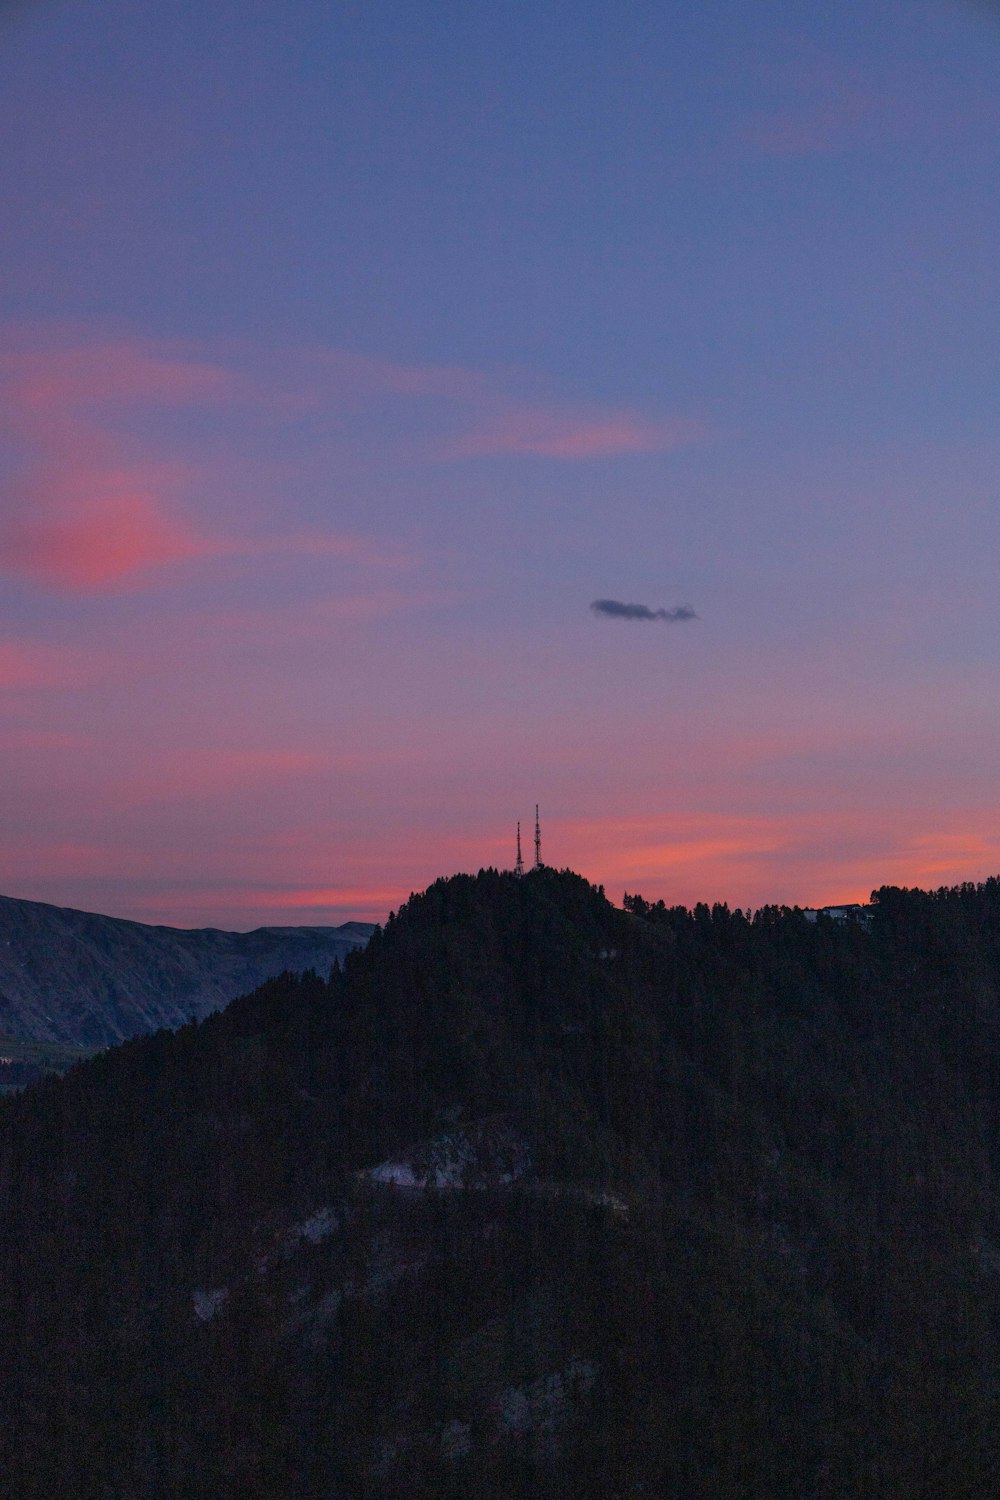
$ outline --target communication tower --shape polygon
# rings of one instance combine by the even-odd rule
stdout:
[[[542,868],[541,851],[541,837],[538,805],[536,803],[535,834],[535,860],[534,867],[537,871]]]
[[[524,874],[524,868],[521,848],[520,827],[520,823],[518,820],[517,827],[517,851],[514,875],[519,877]]]

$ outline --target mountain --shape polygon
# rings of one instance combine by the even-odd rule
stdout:
[[[0,1036],[97,1047],[204,1016],[279,973],[312,969],[324,975],[352,949],[365,944],[374,928],[371,924],[351,922],[335,927],[273,927],[245,933],[155,926],[0,896]]]
[[[330,978],[283,976],[200,1022],[130,1041],[0,1103],[0,1459],[6,1500],[624,1500],[628,1497],[967,1500],[995,1493],[1000,1450],[1000,880],[933,893],[881,889],[864,924],[769,907],[750,917],[720,905],[683,910],[628,897],[623,911],[571,872],[538,871],[519,879],[492,871],[440,881],[407,904]]]

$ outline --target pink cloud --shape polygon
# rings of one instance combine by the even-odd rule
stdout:
[[[138,921],[167,922],[180,926],[203,925],[209,912],[211,923],[241,930],[253,925],[335,925],[350,919],[383,922],[390,910],[398,909],[413,893],[410,885],[375,884],[311,887],[212,885],[193,891],[180,886],[148,895],[129,893],[127,914]]]
[[[0,641],[0,689],[32,687],[46,684],[51,681],[50,663],[39,651],[17,643]]]
[[[474,402],[490,394],[491,383],[487,374],[469,367],[454,365],[412,365],[340,348],[300,350],[293,364],[295,381],[303,398],[309,392],[313,401],[322,400],[324,393],[333,392],[339,400],[353,396],[366,400],[376,395],[389,394],[442,399],[459,403]]]
[[[762,114],[746,122],[740,133],[743,143],[760,154],[784,157],[798,157],[830,152],[843,146],[870,111],[870,104],[860,96],[848,93],[836,99],[818,102],[800,111],[777,112],[770,115]]]
[[[91,736],[69,732],[26,729],[9,729],[0,731],[0,749],[15,751],[57,750],[77,752],[93,748],[95,743]],[[0,683],[2,683],[2,668],[0,668]]]
[[[230,398],[235,383],[228,373],[211,365],[159,352],[140,340],[80,344],[69,348],[25,348],[15,335],[0,359],[0,409],[10,435],[34,456],[19,478],[5,488],[0,515],[0,567],[10,574],[65,591],[98,591],[155,566],[206,555],[214,546],[169,514],[172,493],[185,472],[178,466],[131,460],[108,426],[106,409],[131,404],[194,405]]]
[[[489,414],[466,435],[446,447],[445,456],[456,458],[508,455],[534,455],[569,461],[633,453],[663,452],[704,436],[703,426],[692,419],[677,418],[664,422],[647,422],[627,413],[558,412],[519,406]]]
[[[335,400],[365,403],[379,396],[417,398],[446,408],[445,425],[460,428],[459,434],[431,446],[436,457],[447,460],[506,455],[537,455],[564,461],[576,461],[621,454],[663,452],[705,437],[705,424],[693,418],[675,415],[654,420],[633,412],[581,403],[578,407],[538,390],[528,399],[516,393],[516,386],[538,385],[538,380],[519,372],[489,372],[453,365],[409,365],[340,350],[304,355],[302,368],[313,382],[316,397],[326,387]]]
[[[206,555],[213,546],[163,515],[152,497],[131,474],[103,474],[81,484],[82,491],[97,489],[97,496],[62,506],[36,519],[21,514],[0,525],[0,567],[11,574],[69,591],[88,592],[102,589],[150,567]]]
[[[938,142],[996,129],[1000,114],[994,93],[970,89],[968,79],[951,78],[940,68],[935,79],[926,73],[919,93],[900,58],[882,54],[876,70],[850,65],[795,36],[786,36],[782,49],[784,56],[758,58],[755,79],[761,97],[774,102],[747,115],[737,126],[736,138],[739,148],[768,156],[792,158],[826,153],[863,142],[867,150],[899,139],[914,136]]]
[[[0,420],[23,464],[0,496],[0,570],[33,584],[69,593],[94,593],[144,584],[155,571],[201,561],[286,555],[339,558],[362,566],[401,567],[412,561],[397,551],[348,534],[299,530],[268,535],[219,534],[186,518],[184,501],[196,482],[204,492],[217,469],[148,452],[150,440],[136,435],[134,418],[165,408],[251,408],[264,420],[287,421],[289,409],[340,414],[388,400],[406,406],[403,426],[411,432],[414,402],[425,434],[418,451],[436,460],[532,455],[572,463],[619,454],[661,452],[704,436],[702,425],[688,417],[654,418],[623,410],[561,401],[541,392],[526,398],[513,388],[531,383],[522,372],[500,375],[458,366],[409,365],[341,350],[302,351],[272,358],[260,379],[251,379],[185,346],[136,338],[41,335],[38,330],[7,329],[0,361]]]
[[[19,882],[51,878],[66,881],[98,875],[114,876],[123,868],[125,851],[71,840],[37,838],[19,843],[7,841],[4,852],[7,868]],[[56,904],[77,904],[77,899],[71,893],[57,898]],[[24,888],[23,884],[18,888],[9,885],[3,894],[19,894]],[[24,899],[52,899],[46,895],[25,894]]]
[[[284,553],[303,556],[332,557],[356,561],[371,566],[390,568],[405,568],[413,565],[414,558],[394,548],[376,545],[366,538],[346,534],[301,532],[253,539],[231,539],[218,541],[214,548],[220,555],[243,556],[272,556]]]
[[[352,916],[380,919],[439,874],[492,862],[509,869],[513,855],[510,827],[476,838],[447,827],[429,841],[425,827],[397,822],[389,834],[338,817],[335,823],[287,827],[274,834],[209,835],[195,850],[183,839],[152,847],[131,821],[99,843],[86,831],[55,838],[8,839],[4,848],[9,893],[149,920],[242,927],[270,923],[326,923]],[[749,816],[708,811],[652,819],[624,816],[577,821],[543,816],[544,853],[555,865],[575,868],[604,886],[614,902],[627,890],[672,903],[725,900],[732,905],[756,907],[769,901],[817,905],[840,900],[866,900],[872,888],[885,883],[933,886],[991,874],[1000,868],[1000,827],[988,809],[968,806],[928,815],[917,808],[857,808],[849,812],[779,812]],[[260,752],[278,775],[288,751]],[[221,753],[216,770],[222,772],[228,752]]]
[[[378,885],[374,886],[328,886],[316,888],[265,890],[248,890],[244,892],[229,892],[231,906],[242,904],[280,910],[294,909],[357,908],[377,909],[383,912],[405,901],[412,893],[411,888],[403,886]]]
[[[11,348],[24,341],[17,330],[6,329],[4,340],[8,351],[0,355],[0,391],[8,408],[26,417],[54,416],[59,423],[71,412],[116,403],[154,402],[159,405],[202,405],[235,399],[241,391],[241,383],[236,375],[222,367],[184,355],[179,349],[170,355],[145,340],[88,341],[71,348]]]
[[[872,889],[883,884],[938,886],[1000,869],[1000,826],[984,828],[981,814],[957,809],[930,815],[919,809],[857,807],[823,812],[793,811],[742,816],[707,811],[651,820],[614,817],[552,825],[550,831],[572,866],[607,884],[613,900],[625,889],[672,903],[725,900],[731,904],[757,906],[767,902],[820,905],[835,901],[866,901]]]
[[[95,340],[79,336],[69,347],[31,346],[39,331],[8,329],[7,350],[0,355],[0,418],[13,440],[33,455],[19,478],[8,485],[0,503],[0,569],[28,581],[66,592],[94,592],[135,585],[155,568],[209,558],[250,558],[277,555],[337,557],[372,566],[402,566],[408,561],[400,553],[346,534],[306,532],[253,537],[207,534],[181,518],[178,495],[197,472],[191,466],[133,457],[115,428],[127,407],[282,406],[281,395],[182,348],[137,339]]]
[[[81,660],[77,653],[58,649],[42,644],[0,640],[0,690],[13,690],[60,686],[81,680]]]
[[[344,558],[379,567],[404,567],[408,560],[401,554],[372,546],[359,537],[307,533],[258,538],[206,536],[167,514],[142,472],[121,471],[74,478],[82,498],[58,504],[55,493],[70,487],[69,480],[60,481],[38,506],[39,518],[21,514],[0,522],[0,570],[35,583],[68,592],[89,593],[136,583],[152,569],[171,564],[214,558],[251,558],[284,554]]]
[[[265,634],[270,641],[289,641],[315,639],[317,631],[327,631],[339,622],[368,621],[427,610],[437,610],[452,606],[464,598],[458,590],[418,590],[374,589],[364,593],[351,593],[305,602],[284,603],[248,609],[215,609],[201,612],[191,617],[197,629],[208,628],[215,635],[245,636],[249,634]]]
[[[736,129],[739,144],[756,154],[783,157],[807,156],[832,151],[850,143],[860,129],[877,118],[881,129],[886,123],[884,80],[877,85],[863,81],[820,52],[790,40],[787,56],[781,61],[767,60],[758,67],[758,83],[763,96],[771,95],[775,106],[762,108],[745,118]]]
[[[164,799],[217,797],[249,790],[271,783],[330,772],[335,761],[330,755],[294,749],[246,749],[221,748],[179,752],[156,758],[144,766],[141,780],[125,788],[125,800],[159,801]]]

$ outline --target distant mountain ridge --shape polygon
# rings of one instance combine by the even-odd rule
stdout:
[[[350,922],[337,926],[259,928],[247,933],[157,926],[0,895],[0,1034],[33,1040],[88,1045],[109,1045],[165,1027],[174,1027],[209,1014],[277,974],[314,969],[323,976],[351,950],[366,945],[375,924]]]

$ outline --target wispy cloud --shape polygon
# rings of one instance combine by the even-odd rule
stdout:
[[[703,809],[662,819],[606,818],[557,825],[552,834],[562,842],[573,865],[616,887],[669,901],[722,900],[755,907],[770,901],[817,906],[834,901],[866,901],[872,889],[886,883],[935,886],[994,872],[1000,860],[1000,832],[981,811],[978,819],[967,809],[940,810],[930,820],[925,810],[886,806],[741,815]]]
[[[137,408],[190,406],[198,408],[232,399],[238,382],[221,368],[175,351],[158,351],[142,340],[84,341],[65,347],[26,347],[31,332],[10,330],[6,351],[0,358],[0,422],[14,448],[22,451],[22,467],[0,493],[0,568],[10,575],[66,592],[95,592],[163,564],[187,561],[210,553],[216,546],[177,514],[177,493],[187,476],[186,466],[135,458],[114,427],[125,411]]]
[[[150,755],[144,763],[140,777],[122,782],[117,790],[118,806],[134,806],[148,803],[217,801],[311,777],[326,776],[357,767],[349,758],[297,747],[220,748],[190,749]]]
[[[21,426],[34,417],[47,444],[58,443],[72,425],[70,419],[78,413],[116,403],[188,406],[230,401],[249,388],[235,372],[199,356],[193,349],[177,344],[158,345],[139,337],[106,339],[67,332],[58,341],[58,330],[46,337],[40,330],[4,328],[5,353],[0,354],[0,390],[7,413],[14,412]]]
[[[94,747],[95,742],[93,736],[72,732],[23,728],[0,729],[0,749],[16,752],[51,751],[76,754]]]
[[[597,616],[636,621],[662,621],[668,623],[680,623],[699,618],[691,605],[684,604],[670,608],[651,608],[643,604],[621,602],[613,599],[598,599],[591,603],[590,608]]]
[[[0,690],[14,690],[57,687],[80,682],[86,675],[81,654],[68,649],[61,649],[38,643],[15,640],[0,640]]]
[[[861,130],[885,124],[886,102],[872,80],[864,81],[817,50],[792,43],[785,58],[760,61],[757,71],[761,99],[771,101],[743,118],[736,130],[739,147],[756,155],[794,158],[828,153],[843,148],[857,139]]]
[[[356,910],[360,908],[374,908],[383,913],[407,900],[412,892],[408,886],[381,885],[368,887],[348,886],[333,886],[300,889],[294,888],[243,892],[243,904],[284,910],[293,909],[329,909]],[[241,904],[238,891],[232,904]]]
[[[209,543],[164,514],[142,475],[121,471],[77,479],[82,489],[81,497],[59,501],[56,497],[66,482],[55,481],[35,515],[16,513],[0,523],[0,569],[35,583],[70,592],[95,592],[155,566],[203,556],[212,549]]]
[[[292,350],[264,356],[248,348],[227,349],[224,361],[198,346],[61,329],[7,328],[0,357],[0,429],[16,465],[0,481],[0,571],[38,586],[69,593],[98,593],[145,586],[169,569],[212,560],[284,555],[337,557],[363,566],[400,566],[409,561],[400,552],[336,530],[297,528],[261,535],[259,514],[241,535],[194,512],[192,497],[230,486],[240,446],[259,424],[307,424],[306,443],[404,453],[410,461],[449,462],[507,456],[579,463],[619,455],[663,452],[704,436],[704,426],[691,416],[651,414],[565,399],[525,372],[496,373],[461,366],[408,364],[339,349]],[[207,415],[215,437],[207,445],[202,435]]]
[[[677,418],[658,422],[645,420],[626,412],[573,411],[505,405],[498,399],[493,410],[480,410],[469,432],[444,447],[445,457],[460,458],[511,455],[532,455],[565,461],[579,461],[616,455],[663,452],[696,440],[705,434],[702,425],[691,419]]]
[[[249,925],[338,925],[348,920],[384,921],[389,911],[401,906],[413,892],[413,885],[373,884],[312,887],[208,884],[195,890],[179,885],[144,894],[130,890],[128,896],[128,915],[137,920],[156,921],[168,920],[183,927],[192,921],[203,922],[206,910],[213,914],[213,922],[243,930]]]
[[[653,415],[590,402],[572,402],[523,371],[488,372],[464,366],[406,364],[341,350],[312,351],[303,357],[298,378],[311,383],[314,400],[325,389],[337,400],[359,404],[381,397],[422,402],[426,413],[428,450],[432,456],[444,461],[505,456],[538,456],[572,463],[616,455],[664,452],[705,438],[705,422],[688,414]],[[304,389],[299,396],[308,403]]]
[[[178,515],[168,513],[148,471],[125,469],[88,475],[54,476],[36,487],[40,503],[32,509],[18,505],[7,518],[0,518],[0,570],[39,585],[69,593],[93,593],[140,585],[153,570],[169,565],[207,559],[248,559],[282,555],[341,558],[377,567],[404,567],[408,559],[401,553],[350,535],[302,532],[253,538],[204,534]]]
[[[0,488],[0,571],[32,583],[63,592],[90,593],[137,586],[166,565],[210,559],[290,555],[339,557],[367,565],[397,566],[406,561],[401,554],[354,536],[328,531],[298,531],[259,536],[217,534],[191,521],[182,497],[200,475],[196,463],[158,460],[145,454],[133,435],[121,434],[131,414],[181,408],[200,411],[268,406],[267,392],[248,378],[178,346],[156,347],[142,339],[80,342],[69,347],[30,347],[31,331],[9,330],[8,350],[0,356],[0,428],[22,456],[21,469]]]
[[[237,557],[276,556],[282,554],[347,559],[372,567],[391,569],[402,569],[412,566],[415,559],[400,549],[376,543],[365,537],[341,533],[304,531],[254,538],[216,538],[209,545],[215,555]]]
[[[799,109],[757,114],[744,122],[739,134],[744,146],[761,155],[793,158],[827,153],[839,149],[850,141],[859,126],[871,113],[871,103],[861,95],[846,91],[840,95],[808,104]]]

